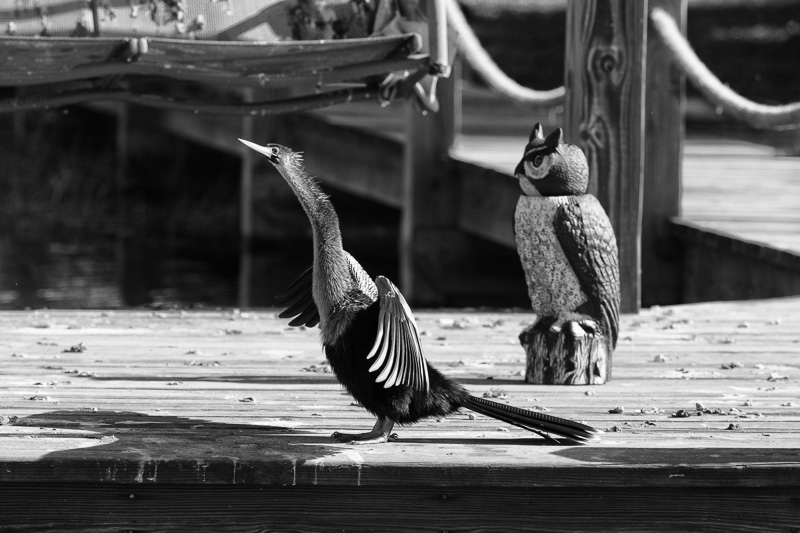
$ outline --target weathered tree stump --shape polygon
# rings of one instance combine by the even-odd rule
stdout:
[[[529,383],[542,384],[584,385],[601,384],[606,383],[608,358],[606,341],[602,335],[587,332],[583,335],[576,336],[567,331],[555,331],[531,325],[520,334],[520,341],[526,352],[526,370],[525,381]]]

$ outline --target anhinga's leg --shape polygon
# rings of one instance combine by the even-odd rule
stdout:
[[[384,443],[397,438],[396,434],[390,433],[395,422],[387,418],[379,417],[371,431],[364,433],[352,433],[334,432],[331,437],[344,442],[351,442],[357,444],[371,444]]]

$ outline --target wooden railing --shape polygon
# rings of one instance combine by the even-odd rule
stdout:
[[[582,147],[590,162],[590,192],[600,199],[614,226],[620,250],[620,266],[623,312],[639,311],[642,291],[647,290],[650,301],[661,301],[678,292],[680,268],[663,249],[671,247],[668,225],[670,218],[680,214],[681,154],[684,133],[685,81],[687,77],[720,112],[759,128],[787,129],[800,127],[800,103],[777,106],[759,104],[743,98],[721,83],[696,56],[685,38],[686,0],[569,0],[567,6],[565,86],[544,92],[534,91],[521,87],[499,71],[466,26],[454,0],[446,0],[451,3],[451,24],[462,29],[461,50],[463,56],[490,85],[510,99],[534,103],[565,104],[565,139]]]

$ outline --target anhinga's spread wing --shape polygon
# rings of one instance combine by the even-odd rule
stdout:
[[[590,314],[608,328],[603,333],[611,339],[612,347],[616,346],[619,328],[619,293],[618,252],[613,230],[610,222],[598,200],[590,195],[581,195],[573,198],[559,207],[554,218],[555,232],[568,260],[576,275],[591,307]]]
[[[312,295],[312,281],[313,267],[308,267],[290,284],[284,292],[274,298],[279,306],[288,306],[285,310],[278,315],[281,318],[285,318],[296,317],[288,323],[291,326],[301,326],[314,327],[319,323],[320,317]]]
[[[383,382],[385,389],[397,385],[405,385],[414,390],[427,392],[429,388],[429,380],[427,364],[423,356],[416,322],[406,301],[395,285],[384,277],[378,276],[375,281],[377,286],[380,310],[377,336],[373,347],[367,356],[368,359],[377,358],[369,370],[372,372],[379,371],[376,382]]]

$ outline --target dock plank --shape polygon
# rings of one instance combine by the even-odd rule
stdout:
[[[138,482],[143,474],[137,468],[160,469],[153,482],[203,482],[204,468],[170,470],[169,463],[212,461],[221,472],[215,480],[287,484],[287,470],[308,452],[328,465],[352,469],[370,465],[357,482],[380,483],[388,470],[409,481],[403,470],[474,470],[491,457],[491,467],[518,473],[502,477],[507,484],[540,486],[545,480],[516,474],[555,467],[605,472],[592,482],[584,471],[570,483],[610,482],[609,473],[625,484],[632,474],[611,457],[629,452],[648,463],[668,464],[681,454],[681,464],[703,469],[720,462],[714,449],[736,449],[745,454],[772,454],[771,464],[797,461],[800,426],[800,386],[795,382],[800,367],[794,358],[800,349],[800,298],[772,301],[663,308],[623,317],[623,332],[615,360],[615,380],[603,387],[558,387],[523,384],[524,354],[515,337],[533,317],[525,313],[419,312],[419,320],[430,361],[480,394],[502,394],[509,403],[579,419],[608,431],[599,443],[583,448],[549,446],[521,430],[476,415],[475,420],[464,414],[400,429],[401,442],[385,446],[354,447],[329,440],[332,430],[370,427],[372,419],[342,391],[320,355],[316,331],[288,328],[270,312],[88,312],[43,311],[0,314],[2,371],[0,461],[6,470],[3,480]],[[670,418],[680,408],[694,413],[696,402],[726,414]],[[472,473],[471,483],[492,484],[497,481],[482,470]],[[320,473],[304,472],[291,483],[321,482]],[[86,469],[86,463],[109,465],[122,461],[124,470]],[[767,484],[771,478],[756,465],[747,472]],[[61,465],[65,479],[56,479],[45,465]],[[343,482],[338,471],[327,481]],[[249,465],[238,480],[239,465]],[[607,411],[623,405],[622,414]],[[742,430],[725,429],[736,422]],[[82,345],[86,351],[68,351]]]
[[[523,383],[525,356],[516,336],[534,317],[524,311],[424,310],[416,312],[428,360],[477,394],[583,421],[606,431],[601,440],[586,446],[554,445],[515,427],[467,412],[398,429],[399,442],[381,445],[348,445],[330,439],[333,430],[367,430],[374,420],[340,388],[319,350],[317,329],[290,328],[271,311],[23,311],[0,312],[0,526],[11,531],[105,531],[116,528],[209,531],[338,531],[344,527],[391,531],[487,530],[540,531],[697,530],[692,524],[713,523],[708,531],[784,531],[796,525],[796,500],[800,495],[800,298],[786,299],[663,307],[623,316],[613,381],[601,386],[548,386]],[[669,519],[678,505],[681,519]]]

